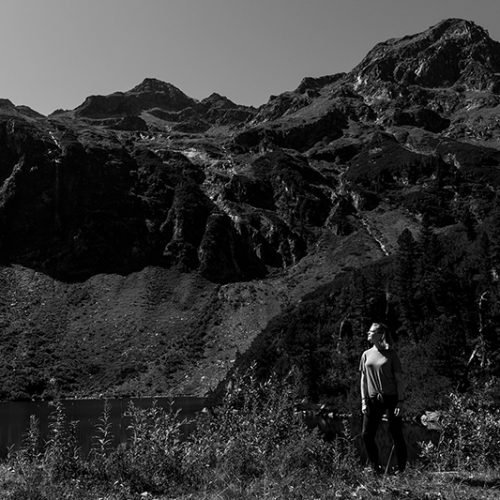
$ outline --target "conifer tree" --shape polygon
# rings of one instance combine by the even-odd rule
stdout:
[[[476,239],[477,235],[475,227],[476,221],[468,205],[464,207],[464,208],[460,216],[460,220],[466,228],[468,240],[473,241]]]
[[[498,274],[500,267],[500,193],[498,191],[493,203],[493,207],[489,219],[489,234],[491,246],[490,247],[492,263],[492,267]]]
[[[441,259],[442,253],[440,245],[436,235],[429,221],[428,217],[424,216],[422,223],[422,229],[420,233],[418,243],[420,248],[419,257],[420,255],[419,264],[419,274],[421,279],[425,279],[426,275],[432,275],[438,267]]]
[[[478,261],[480,277],[479,285],[479,289],[482,290],[490,288],[492,283],[492,273],[493,267],[491,251],[491,242],[487,232],[483,231],[479,239],[478,254],[479,263]]]
[[[419,238],[418,244],[419,248],[418,275],[417,295],[422,315],[425,317],[431,316],[443,310],[443,298],[440,292],[445,286],[444,281],[446,275],[441,266],[441,261],[443,252],[439,241],[427,218],[424,217],[422,228]]]
[[[400,305],[403,327],[408,333],[413,341],[415,341],[414,332],[415,334],[415,324],[416,314],[414,304],[414,295],[416,283],[417,244],[410,230],[406,228],[398,238],[398,245],[396,271],[396,290]]]

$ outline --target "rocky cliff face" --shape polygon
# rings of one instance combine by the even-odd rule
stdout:
[[[448,19],[422,33],[398,39],[392,39],[377,45],[351,73],[358,86],[366,85],[370,82],[388,82],[405,86],[412,85],[433,88],[444,88],[454,86],[463,86],[469,90],[487,90],[498,92],[498,74],[500,70],[500,44],[491,39],[485,30],[471,22],[458,19]]]
[[[202,392],[224,375],[234,359],[279,311],[345,269],[391,254],[404,226],[417,231],[423,218],[444,231],[460,222],[465,208],[480,225],[487,217],[500,180],[500,44],[490,39],[486,31],[470,22],[450,18],[424,32],[378,44],[351,73],[304,79],[296,90],[275,96],[258,109],[240,106],[217,94],[197,102],[172,85],[149,78],[129,91],[90,97],[74,111],[58,111],[47,117],[4,99],[0,104],[0,257],[4,266],[19,265],[76,288],[108,274],[127,276],[150,268],[200,277],[215,296],[196,312],[197,321],[185,329],[199,341],[198,357],[186,353],[183,361],[172,362],[173,339],[166,326],[156,330],[166,341],[140,359],[146,368],[134,379],[139,392],[154,359],[176,365],[159,376],[154,390]],[[122,323],[103,329],[121,353]],[[4,280],[2,291],[5,305],[16,292],[16,281]],[[62,323],[52,338],[63,338],[72,329]],[[27,304],[30,314],[37,318],[39,305]],[[190,368],[192,376],[182,381],[178,376]],[[217,307],[217,319],[202,319]],[[67,390],[85,393],[85,383]],[[161,302],[167,310],[173,305],[166,299]],[[13,313],[23,310],[17,301]],[[90,369],[100,374],[100,365]]]

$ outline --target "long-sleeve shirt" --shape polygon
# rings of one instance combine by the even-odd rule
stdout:
[[[379,394],[386,395],[398,395],[398,391],[395,373],[402,373],[401,363],[396,352],[392,349],[378,350],[374,345],[372,348],[365,351],[361,357],[359,370],[365,375],[366,385],[368,393],[366,396],[371,398],[375,397]]]

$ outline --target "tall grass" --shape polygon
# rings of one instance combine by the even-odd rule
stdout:
[[[492,469],[500,464],[498,450],[500,434],[498,409],[492,408],[483,395],[481,405],[472,397],[452,396],[449,409],[443,414],[443,432],[438,444],[423,443],[423,460],[416,473],[411,471],[403,478],[375,478],[364,472],[348,431],[327,443],[317,430],[308,431],[294,410],[294,393],[288,384],[274,380],[260,383],[249,373],[233,380],[220,405],[197,416],[195,430],[186,436],[178,412],[155,406],[143,410],[131,404],[128,410],[129,432],[127,441],[115,448],[112,443],[109,405],[105,404],[103,413],[96,426],[91,451],[84,457],[76,445],[74,425],[68,422],[61,403],[55,403],[50,422],[48,441],[41,443],[37,420],[33,417],[23,445],[19,450],[11,452],[0,475],[3,492],[1,498],[19,500],[99,499],[114,500],[183,498],[299,499],[314,498],[375,498],[385,493],[411,498],[432,498],[433,472],[451,469],[457,470]],[[448,484],[439,498],[462,498]]]

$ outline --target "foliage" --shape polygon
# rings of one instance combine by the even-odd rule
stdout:
[[[349,426],[344,424],[344,433],[329,443],[315,430],[308,430],[295,411],[296,394],[290,381],[258,380],[253,370],[243,375],[236,375],[228,386],[220,405],[198,415],[194,430],[187,436],[182,434],[182,422],[171,408],[163,409],[155,405],[145,409],[130,406],[128,411],[129,431],[127,442],[114,448],[110,445],[109,406],[105,405],[94,436],[94,446],[87,457],[76,452],[72,433],[59,403],[55,403],[51,418],[51,435],[43,448],[39,439],[37,420],[33,418],[23,447],[9,456],[4,470],[0,468],[0,482],[6,499],[29,500],[69,499],[74,500],[106,499],[110,500],[214,498],[288,498],[292,499],[327,498],[375,498],[386,493],[411,499],[428,498],[461,498],[459,491],[467,490],[469,497],[485,498],[472,488],[439,483],[432,474],[447,467],[466,472],[498,466],[498,447],[500,436],[498,408],[492,406],[499,382],[492,380],[479,395],[476,391],[468,396],[451,394],[449,410],[444,414],[442,438],[437,445],[424,444],[423,449],[428,466],[409,471],[405,477],[376,479],[363,470],[354,448]]]
[[[76,438],[76,430],[77,422],[68,422],[66,416],[64,408],[61,401],[54,402],[54,411],[50,414],[49,431],[49,437],[45,447],[44,459],[44,464],[49,475],[53,480],[64,479],[75,477],[78,473],[79,463],[79,451]]]
[[[485,470],[498,468],[500,464],[500,410],[497,403],[500,392],[500,380],[493,378],[485,386],[475,391],[464,394],[450,393],[448,408],[442,412],[440,423],[442,427],[438,444],[423,443],[423,457],[439,470]]]
[[[294,407],[294,399],[291,387],[286,383],[271,379],[259,383],[252,370],[244,378],[237,377],[232,381],[221,406],[215,409],[213,414],[206,417],[205,425],[200,426],[201,432],[194,441],[196,462],[203,457],[204,463],[200,470],[210,470],[210,465],[215,466],[217,481],[230,481],[232,477],[243,483],[255,478],[270,477],[282,479],[299,472],[330,476],[338,474],[343,468],[347,469],[351,465],[352,453],[346,453],[345,441],[339,441],[333,446],[327,445],[318,433],[309,433],[298,419]]]
[[[10,455],[9,462],[19,476],[16,488],[18,498],[48,498],[48,492],[71,485],[95,484],[120,498],[146,491],[153,493],[176,493],[195,490],[216,491],[228,484],[236,484],[240,487],[267,478],[272,481],[293,482],[305,476],[320,479],[346,476],[357,461],[350,440],[338,438],[333,444],[325,442],[318,432],[309,432],[294,412],[294,398],[289,385],[272,380],[258,382],[253,372],[233,379],[221,405],[197,417],[195,430],[187,437],[183,434],[184,421],[180,420],[178,413],[155,405],[146,409],[140,409],[131,404],[127,412],[129,436],[127,442],[112,449],[109,423],[109,406],[105,405],[103,413],[96,428],[92,450],[86,458],[77,451],[71,425],[66,421],[62,404],[57,402],[51,415],[50,436],[43,450],[40,445],[37,423],[33,418],[23,447]]]
[[[152,408],[144,409],[137,408],[131,403],[127,413],[130,420],[128,446],[112,456],[108,474],[128,483],[134,491],[163,491],[169,489],[171,484],[178,484],[182,476],[181,464],[182,464],[183,445],[181,441],[182,427],[183,422],[178,418],[178,413],[169,408],[165,410],[153,404]]]

